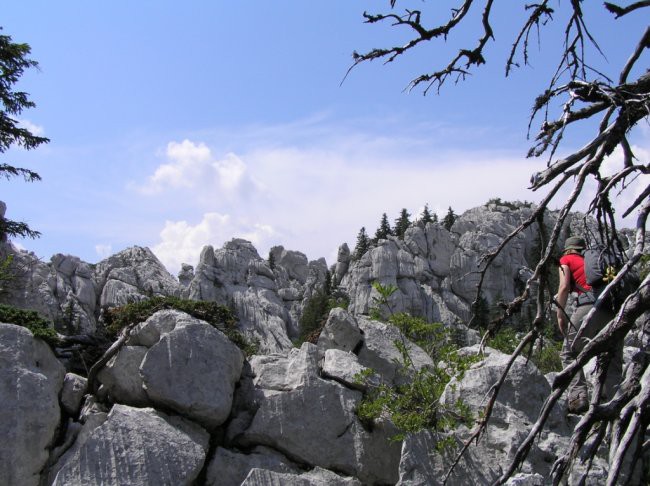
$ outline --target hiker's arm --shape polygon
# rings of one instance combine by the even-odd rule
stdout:
[[[557,310],[556,310],[559,329],[563,336],[566,335],[567,323],[567,318],[565,308],[571,288],[571,276],[569,268],[567,265],[561,265],[559,269],[559,285],[558,292],[556,296],[557,306]]]

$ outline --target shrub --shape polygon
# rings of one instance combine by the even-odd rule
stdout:
[[[34,336],[43,340],[53,347],[59,343],[58,335],[52,325],[35,311],[19,309],[8,305],[0,304],[0,322],[10,323],[24,327],[31,331]]]
[[[236,318],[228,307],[213,302],[182,299],[175,297],[165,297],[157,296],[143,301],[131,303],[124,306],[108,309],[105,315],[106,331],[111,338],[115,338],[123,328],[136,323],[143,322],[156,312],[165,309],[176,309],[206,322],[222,332],[235,344],[248,355],[254,354],[257,350],[257,346],[246,339],[236,328]]]
[[[364,425],[371,427],[375,420],[386,413],[400,431],[393,439],[402,440],[406,434],[428,429],[439,431],[446,431],[456,427],[459,423],[470,424],[472,420],[469,408],[460,400],[450,406],[443,405],[439,400],[452,377],[462,378],[463,373],[479,358],[475,356],[459,356],[457,340],[453,332],[440,323],[427,323],[424,319],[404,313],[391,315],[389,322],[398,327],[407,338],[421,347],[430,355],[434,363],[433,367],[414,371],[406,343],[398,340],[394,343],[403,356],[400,365],[402,373],[411,375],[407,383],[397,386],[382,384],[368,391],[356,410],[357,414]],[[368,376],[362,375],[357,378],[364,382]]]
[[[543,374],[560,371],[563,369],[560,354],[562,347],[562,342],[555,339],[550,335],[553,331],[549,330],[546,335],[542,336],[541,340],[538,340],[531,356],[531,360]],[[520,342],[520,336],[511,328],[503,328],[487,343],[493,348],[507,354],[512,354]],[[530,348],[523,350],[522,354],[526,356]]]

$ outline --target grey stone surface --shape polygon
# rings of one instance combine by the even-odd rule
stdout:
[[[266,447],[257,447],[252,452],[247,454],[218,447],[212,459],[209,464],[206,479],[206,486],[239,486],[246,478],[251,470],[256,468],[279,473],[299,473],[300,469],[295,466],[281,454]]]
[[[47,344],[36,338],[25,328],[10,324],[0,323],[0,406],[2,413],[0,424],[0,484],[26,486],[39,484],[40,473],[48,458],[48,449],[53,442],[60,418],[59,397],[65,374],[64,368],[56,359]]]
[[[74,373],[67,373],[65,376],[61,393],[61,397],[60,401],[62,406],[68,415],[76,417],[79,411],[85,394],[87,390],[87,379]]]
[[[208,433],[196,425],[180,418],[167,415],[150,408],[134,408],[123,405],[115,405],[109,414],[106,421],[93,430],[80,448],[65,458],[52,485],[91,484],[143,486],[155,484],[172,486],[191,485],[199,474],[205,461],[209,440]]]
[[[146,355],[148,348],[144,346],[129,346],[122,347],[119,351],[105,366],[98,374],[98,379],[106,389],[111,401],[128,405],[137,406],[147,406],[151,404],[143,386],[143,382],[140,372],[140,367]]]
[[[415,370],[434,365],[431,358],[418,346],[406,339],[400,331],[393,325],[371,320],[360,316],[358,320],[359,328],[363,331],[364,341],[358,355],[358,360],[361,365],[374,370],[379,374],[384,382],[397,384],[404,383],[413,372],[412,367],[403,367],[401,354],[394,341],[405,343]]]
[[[322,352],[328,349],[338,349],[344,351],[354,351],[363,339],[361,332],[355,318],[345,310],[337,307],[331,310],[324,328],[319,337],[317,345]]]
[[[389,441],[388,437],[394,433],[393,429],[377,426],[372,433],[365,431],[356,417],[354,411],[361,398],[360,392],[348,389],[336,383],[315,378],[308,384],[287,392],[277,392],[263,398],[249,428],[240,436],[239,441],[245,446],[266,445],[282,452],[288,457],[299,462],[343,472],[366,482],[390,483],[396,481],[400,444]]]
[[[333,379],[342,384],[350,388],[362,390],[367,390],[367,383],[377,386],[380,384],[380,377],[374,373],[368,377],[363,374],[369,369],[359,363],[357,358],[354,354],[336,349],[328,349],[325,353],[322,368],[322,373],[324,377]]]
[[[252,469],[247,477],[241,484],[241,486],[339,486],[362,486],[361,482],[353,478],[343,477],[333,472],[317,467],[311,471],[301,474],[293,474],[271,471],[263,469]]]
[[[143,384],[147,395],[153,404],[168,407],[177,412],[210,428],[220,425],[227,419],[231,408],[235,383],[239,380],[244,358],[242,352],[221,332],[204,322],[196,319],[189,322],[180,321],[173,330],[161,336],[160,340],[147,351],[140,368]],[[163,316],[171,311],[159,311]]]

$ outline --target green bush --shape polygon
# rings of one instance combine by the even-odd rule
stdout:
[[[299,335],[294,344],[299,347],[304,342],[316,342],[327,320],[330,311],[334,308],[339,307],[347,310],[349,303],[349,299],[344,295],[337,292],[329,293],[325,289],[320,291],[315,292],[306,304],[299,322]]]
[[[433,367],[414,371],[406,343],[398,340],[394,343],[403,356],[400,363],[401,373],[412,375],[406,384],[397,386],[382,384],[376,387],[370,387],[356,411],[362,423],[369,427],[383,414],[387,414],[400,431],[393,439],[402,440],[406,434],[426,429],[438,431],[445,431],[455,428],[459,423],[470,424],[472,420],[469,408],[460,400],[450,406],[445,406],[439,401],[444,389],[453,377],[461,379],[463,374],[478,357],[474,356],[459,356],[457,341],[452,331],[438,323],[427,323],[424,319],[404,313],[392,315],[389,322],[399,328],[406,337],[429,353],[434,363]],[[361,382],[367,383],[367,373],[358,377]]]
[[[59,343],[58,336],[52,325],[35,311],[19,309],[8,305],[0,304],[0,322],[10,323],[24,327],[31,331],[34,336],[43,340],[53,347]]]
[[[156,312],[165,309],[176,309],[206,322],[222,332],[235,344],[248,355],[254,354],[257,350],[257,346],[249,342],[236,328],[236,318],[228,307],[213,302],[182,299],[175,297],[165,297],[157,296],[143,301],[131,303],[124,306],[108,309],[104,316],[106,331],[110,338],[115,338],[123,328],[136,323],[143,322]]]
[[[551,336],[544,335],[537,343],[531,356],[531,360],[543,374],[551,372],[557,372],[563,370],[560,354],[562,347],[562,342],[556,340]],[[520,338],[512,328],[502,328],[488,343],[489,346],[502,352],[508,354],[512,354],[520,342]],[[525,348],[522,353],[526,357],[531,348]]]

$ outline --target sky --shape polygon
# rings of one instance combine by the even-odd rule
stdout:
[[[21,124],[52,141],[32,151],[13,149],[0,156],[3,162],[37,171],[43,180],[33,183],[0,180],[0,199],[7,204],[7,217],[25,222],[43,234],[39,239],[13,241],[46,261],[56,253],[72,254],[91,264],[133,245],[150,247],[173,275],[184,262],[195,266],[204,244],[218,248],[234,237],[251,240],[263,259],[276,244],[334,264],[338,246],[346,241],[352,249],[361,226],[373,235],[384,211],[393,222],[404,207],[415,217],[426,204],[442,218],[450,206],[457,214],[493,199],[539,201],[543,194],[527,190],[531,174],[544,168],[547,159],[528,159],[527,126],[533,99],[546,88],[556,61],[564,19],[560,2],[555,22],[542,31],[531,52],[531,64],[504,78],[505,60],[523,17],[523,6],[497,5],[494,42],[487,47],[488,62],[463,83],[445,85],[440,94],[405,89],[412,77],[447,63],[455,49],[476,44],[470,28],[387,65],[377,62],[359,65],[347,75],[353,52],[404,44],[406,32],[387,25],[365,25],[362,14],[389,10],[389,2],[340,0],[138,1],[115,0],[110,2],[25,0],[3,3],[0,26],[16,42],[27,42],[40,69],[27,71],[16,88],[28,92],[37,106],[20,114]],[[596,2],[586,2],[585,14],[605,56],[590,51],[595,66],[615,78],[648,24],[639,16],[611,21]],[[400,2],[422,9],[432,20],[441,21],[455,2]],[[646,159],[650,153],[650,131],[645,124],[631,136],[636,155]],[[589,132],[578,130],[567,134],[563,151],[581,146]],[[647,54],[639,65],[648,67]]]

